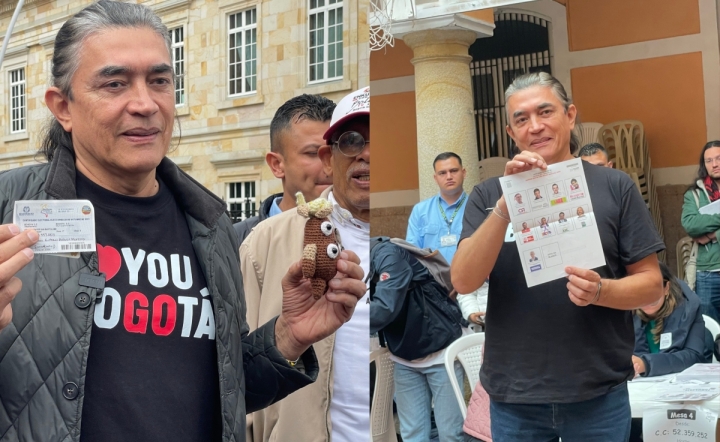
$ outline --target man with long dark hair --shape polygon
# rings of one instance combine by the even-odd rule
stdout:
[[[468,199],[460,242],[451,267],[453,287],[460,293],[476,290],[489,277],[486,337],[480,380],[490,398],[492,439],[505,442],[543,440],[626,442],[630,429],[631,414],[626,381],[635,376],[631,358],[634,340],[630,310],[657,301],[662,295],[661,277],[656,254],[665,248],[641,196],[626,173],[582,162],[585,179],[573,178],[581,189],[590,188],[593,207],[607,265],[593,269],[585,269],[566,264],[567,277],[528,288],[523,278],[510,277],[521,270],[524,259],[511,236],[509,209],[498,178],[487,180],[476,186]],[[577,145],[573,140],[577,111],[560,82],[546,73],[531,73],[516,78],[506,92],[507,132],[522,152],[506,163],[505,176],[531,170],[545,170],[550,165],[573,159]]]
[[[688,281],[696,280],[695,290],[700,298],[703,313],[720,322],[720,245],[717,240],[716,233],[720,227],[720,214],[700,214],[700,208],[720,199],[720,189],[718,185],[720,181],[720,141],[716,140],[707,143],[700,153],[698,173],[695,181],[685,193],[681,219],[682,225],[690,237],[698,244],[696,265],[697,271],[696,275],[688,275]]]

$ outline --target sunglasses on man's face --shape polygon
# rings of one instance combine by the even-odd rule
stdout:
[[[337,140],[332,143],[336,145],[342,154],[348,157],[354,157],[360,154],[363,150],[366,144],[370,142],[370,140],[366,140],[361,133],[353,131],[349,131],[342,134]]]

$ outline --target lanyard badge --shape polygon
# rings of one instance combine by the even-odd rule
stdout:
[[[458,235],[451,233],[451,229],[452,223],[466,198],[466,194],[463,194],[454,211],[449,220],[445,212],[442,207],[440,201],[440,197],[438,200],[438,207],[441,215],[447,226],[448,231],[447,235],[441,236],[440,241],[440,245],[443,247],[447,247],[456,246],[458,243]]]

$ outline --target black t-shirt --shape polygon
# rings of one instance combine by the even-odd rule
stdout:
[[[106,283],[101,300],[96,306],[87,363],[81,433],[81,441],[153,441],[215,441],[221,438],[221,420],[218,370],[213,307],[206,286],[206,282],[192,247],[189,229],[185,216],[167,187],[161,182],[159,192],[152,197],[140,198],[124,196],[103,189],[78,173],[77,182],[78,197],[92,201],[95,209],[96,233],[100,271],[106,274]]]
[[[605,394],[613,387],[633,377],[634,372],[631,360],[634,344],[634,332],[631,312],[596,306],[578,307],[570,301],[567,289],[567,278],[563,278],[529,288],[523,276],[522,264],[515,241],[508,234],[490,276],[486,323],[486,336],[484,357],[480,379],[493,401],[514,403],[567,403],[583,401]],[[618,279],[626,276],[626,266],[664,249],[664,245],[656,230],[644,201],[631,179],[623,172],[582,162],[607,264],[595,270],[604,278]],[[494,178],[475,186],[466,206],[461,240],[472,235],[489,214],[502,194],[499,178]]]

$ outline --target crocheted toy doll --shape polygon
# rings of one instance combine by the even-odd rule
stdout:
[[[302,268],[303,276],[311,280],[313,298],[318,299],[325,294],[328,288],[327,283],[337,274],[336,261],[342,249],[338,232],[328,217],[332,211],[332,204],[324,198],[319,198],[308,203],[306,202],[302,193],[298,192],[296,196],[298,213],[308,219],[305,226],[302,260]]]

